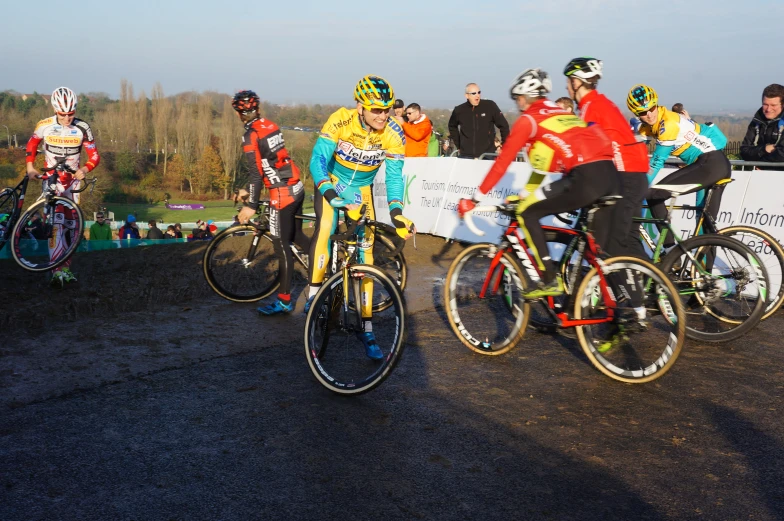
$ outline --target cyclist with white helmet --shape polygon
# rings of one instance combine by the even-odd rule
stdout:
[[[62,159],[75,173],[62,172],[52,173],[46,175],[57,175],[56,191],[58,195],[69,198],[79,203],[78,194],[72,194],[71,190],[77,188],[80,181],[99,164],[100,158],[92,131],[88,123],[75,117],[75,112],[77,105],[77,97],[73,91],[66,87],[59,87],[52,93],[51,100],[55,115],[38,122],[32,135],[27,144],[26,170],[29,177],[33,178],[40,173],[34,167],[38,146],[42,141],[46,167],[50,167]],[[57,219],[49,243],[50,257],[55,259],[64,253],[67,234],[75,229],[75,223],[70,211],[65,210],[62,220]],[[70,269],[71,259],[52,271],[52,283],[62,284],[77,280]],[[87,162],[80,167],[80,157],[83,147],[87,155]]]
[[[375,219],[372,184],[381,165],[385,163],[387,198],[390,216],[399,236],[407,240],[414,230],[412,221],[403,216],[404,177],[402,171],[405,154],[404,130],[389,115],[396,99],[391,85],[382,77],[367,75],[359,81],[354,90],[355,109],[342,108],[331,115],[322,129],[312,152],[310,167],[316,189],[314,201],[316,225],[310,248],[309,279],[309,291],[306,312],[325,277],[329,252],[329,236],[335,233],[338,215],[337,208],[356,210],[362,205],[367,205],[367,217]],[[363,287],[362,311],[365,332],[357,335],[365,347],[367,356],[374,359],[384,358],[372,332],[372,287]],[[375,237],[371,228],[366,228],[364,255],[366,263],[373,264],[372,246]]]
[[[617,170],[621,173],[620,177],[622,199],[613,207],[613,229],[606,248],[611,255],[624,255],[628,254],[647,260],[647,256],[640,240],[639,226],[632,218],[641,214],[641,209],[648,187],[646,174],[648,170],[648,159],[646,146],[643,142],[637,141],[625,117],[614,103],[597,90],[598,81],[602,78],[603,65],[602,61],[591,57],[579,57],[570,61],[564,69],[564,74],[567,79],[566,89],[569,95],[578,105],[581,118],[590,124],[598,124],[611,140],[613,151],[613,160]]]
[[[640,134],[656,139],[656,147],[650,161],[649,182],[653,181],[667,158],[672,154],[686,162],[687,166],[672,173],[658,182],[664,185],[699,185],[683,194],[697,192],[697,206],[703,206],[706,189],[722,179],[731,177],[731,166],[723,150],[728,140],[717,126],[710,124],[700,125],[683,115],[671,111],[659,105],[657,93],[651,87],[640,84],[631,89],[627,98],[627,106],[641,121]],[[646,196],[653,216],[659,219],[667,219],[667,210],[664,202],[672,196],[668,190],[650,188]],[[724,186],[716,186],[713,193],[708,211],[714,218],[718,215]],[[674,245],[674,239],[668,234],[664,239],[667,247]]]
[[[522,148],[529,146],[528,154],[534,171],[526,186],[527,196],[519,202],[516,212],[519,224],[524,233],[526,242],[544,279],[536,282],[522,297],[531,300],[564,294],[564,286],[551,258],[539,221],[546,216],[585,207],[603,197],[616,194],[619,186],[618,173],[612,161],[613,157],[611,141],[598,125],[591,125],[546,98],[553,88],[549,75],[540,69],[527,69],[514,80],[509,93],[521,112],[508,137],[501,152],[472,199],[461,199],[457,210],[461,215],[477,206],[479,196],[487,194],[506,172],[508,167]],[[600,246],[606,243],[610,227],[611,207],[597,211],[594,222],[594,235]],[[564,177],[544,186],[539,186],[546,175],[540,172],[564,172]]]

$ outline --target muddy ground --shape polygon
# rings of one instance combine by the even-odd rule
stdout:
[[[443,275],[460,246],[420,235],[416,252],[408,245],[410,332],[402,363],[380,389],[348,400],[323,389],[309,373],[302,346],[303,314],[259,319],[252,305],[233,304],[213,295],[201,276],[200,260],[205,244],[185,244],[79,254],[73,260],[79,283],[60,291],[48,288],[44,276],[24,272],[9,261],[0,261],[0,520],[97,519],[533,519],[784,520],[784,432],[781,399],[784,387],[784,319],[777,315],[738,342],[718,346],[688,342],[673,371],[652,384],[632,386],[611,381],[590,366],[575,340],[532,333],[508,355],[487,358],[462,348],[445,322],[440,300]]]

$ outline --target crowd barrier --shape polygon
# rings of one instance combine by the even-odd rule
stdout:
[[[501,215],[478,215],[473,219],[479,229],[485,232],[484,236],[474,235],[457,215],[456,209],[459,199],[472,197],[493,162],[452,157],[406,158],[404,166],[405,184],[405,215],[415,223],[419,232],[469,242],[498,242],[503,227],[508,225],[508,219]],[[766,230],[780,242],[784,242],[784,202],[780,194],[784,188],[784,172],[772,170],[749,170],[745,168],[784,168],[784,164],[758,163],[739,161],[730,161],[736,169],[732,171],[734,181],[726,187],[717,221],[719,228],[737,224],[746,224]],[[507,195],[519,193],[525,186],[532,171],[530,164],[524,161],[511,163],[506,174],[488,195],[480,199],[484,203],[493,204],[500,203]],[[82,241],[79,251],[86,251],[185,242],[181,239],[151,241],[143,240]],[[390,222],[386,194],[385,173],[383,164],[374,184],[374,200],[378,219]],[[693,211],[674,211],[672,221],[677,232],[684,238],[691,236],[696,218]],[[681,160],[667,160],[668,167],[661,170],[656,179],[661,179],[676,169]],[[695,193],[678,198],[678,204],[695,205]],[[545,177],[544,185],[561,177],[557,173]],[[0,258],[9,258],[9,248],[2,248]],[[542,223],[554,225],[552,218],[546,218]],[[221,228],[229,226],[231,222],[216,223]],[[755,250],[764,252],[761,245],[751,245]],[[189,224],[185,224],[184,233],[190,233]],[[143,233],[147,223],[139,223]],[[168,224],[158,225],[165,229]]]

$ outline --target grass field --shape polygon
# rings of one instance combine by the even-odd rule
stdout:
[[[171,199],[169,204],[200,204],[204,206],[204,210],[170,210],[166,208],[164,203],[148,204],[121,204],[109,203],[105,205],[108,211],[114,212],[115,221],[124,221],[129,214],[134,214],[138,221],[143,223],[153,219],[160,222],[162,220],[166,223],[194,223],[198,220],[232,221],[237,212],[233,201],[216,200],[212,201],[192,201],[185,199]],[[313,203],[308,193],[303,206],[303,212],[308,213],[313,212]],[[92,221],[92,215],[88,215],[87,219]]]

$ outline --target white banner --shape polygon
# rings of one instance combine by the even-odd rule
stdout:
[[[480,229],[486,232],[486,236],[474,236],[457,216],[456,207],[459,199],[471,197],[492,165],[492,161],[451,158],[407,158],[404,165],[405,183],[405,205],[404,214],[414,222],[420,232],[472,242],[498,241],[503,226],[509,222],[500,215],[476,216],[475,221]],[[717,223],[720,228],[736,224],[746,224],[768,231],[781,242],[784,238],[784,203],[780,195],[784,190],[784,177],[780,171],[732,171],[734,181],[726,186]],[[529,163],[514,162],[495,188],[482,202],[495,205],[507,196],[523,189],[531,173]],[[374,185],[374,194],[378,219],[389,222],[383,165]],[[693,234],[695,223],[694,211],[674,211],[672,221],[675,231],[685,239]],[[677,198],[677,205],[695,205],[695,193]],[[666,168],[657,175],[657,182],[676,169]],[[543,184],[551,182],[561,176],[554,174],[544,180]],[[542,223],[551,224],[549,218]]]

